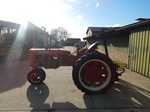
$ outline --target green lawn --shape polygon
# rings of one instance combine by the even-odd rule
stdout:
[[[121,68],[126,68],[127,66],[127,64],[122,62],[116,61],[113,60],[113,63],[117,65]]]

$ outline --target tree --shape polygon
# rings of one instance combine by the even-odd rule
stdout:
[[[50,36],[55,39],[61,41],[61,40],[66,41],[67,41],[67,40],[71,35],[66,29],[62,27],[58,27],[57,29],[52,29],[50,33]]]
[[[50,33],[50,37],[56,39],[57,41],[57,29],[52,29]]]

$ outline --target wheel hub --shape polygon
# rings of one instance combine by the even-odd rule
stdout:
[[[88,86],[93,86],[93,87],[102,85],[106,80],[108,75],[107,68],[103,63],[95,61],[91,61],[88,63],[86,63],[82,69],[81,74],[81,76],[83,83],[87,85]]]
[[[33,73],[30,78],[32,79],[32,81],[36,82],[40,80],[40,78],[39,74],[35,73]]]

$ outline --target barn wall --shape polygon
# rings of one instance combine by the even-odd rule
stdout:
[[[122,34],[110,37],[107,37],[106,40],[108,48],[108,50],[122,53],[127,54],[128,54],[128,50],[129,40],[129,34],[127,33],[123,33],[125,34]]]
[[[150,77],[150,63],[149,65],[150,61],[150,25],[148,26],[140,27],[133,30],[132,31],[130,36],[129,45],[129,69],[130,69],[141,74],[145,76]]]
[[[128,62],[128,51],[129,39],[129,35],[128,33],[125,33],[117,35],[107,37],[105,38],[106,40],[108,50],[109,56],[112,60],[114,60],[122,62],[127,64]],[[103,42],[102,38],[94,37],[96,38],[90,38],[89,37],[88,42],[91,44],[97,41],[100,41],[99,50],[100,52],[105,53],[104,48]]]

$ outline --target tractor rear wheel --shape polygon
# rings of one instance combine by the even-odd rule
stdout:
[[[110,58],[109,58],[105,55],[101,53],[95,52],[91,53],[88,53],[84,55],[80,58],[78,60],[73,67],[72,75],[74,83],[77,87],[79,89],[87,94],[94,94],[103,93],[107,91],[111,88],[114,83],[115,75],[115,68]]]
[[[46,74],[45,74],[44,70],[39,68],[40,69],[34,69],[29,72],[27,76],[27,80],[32,84],[38,84],[42,83],[45,79],[46,78]]]

